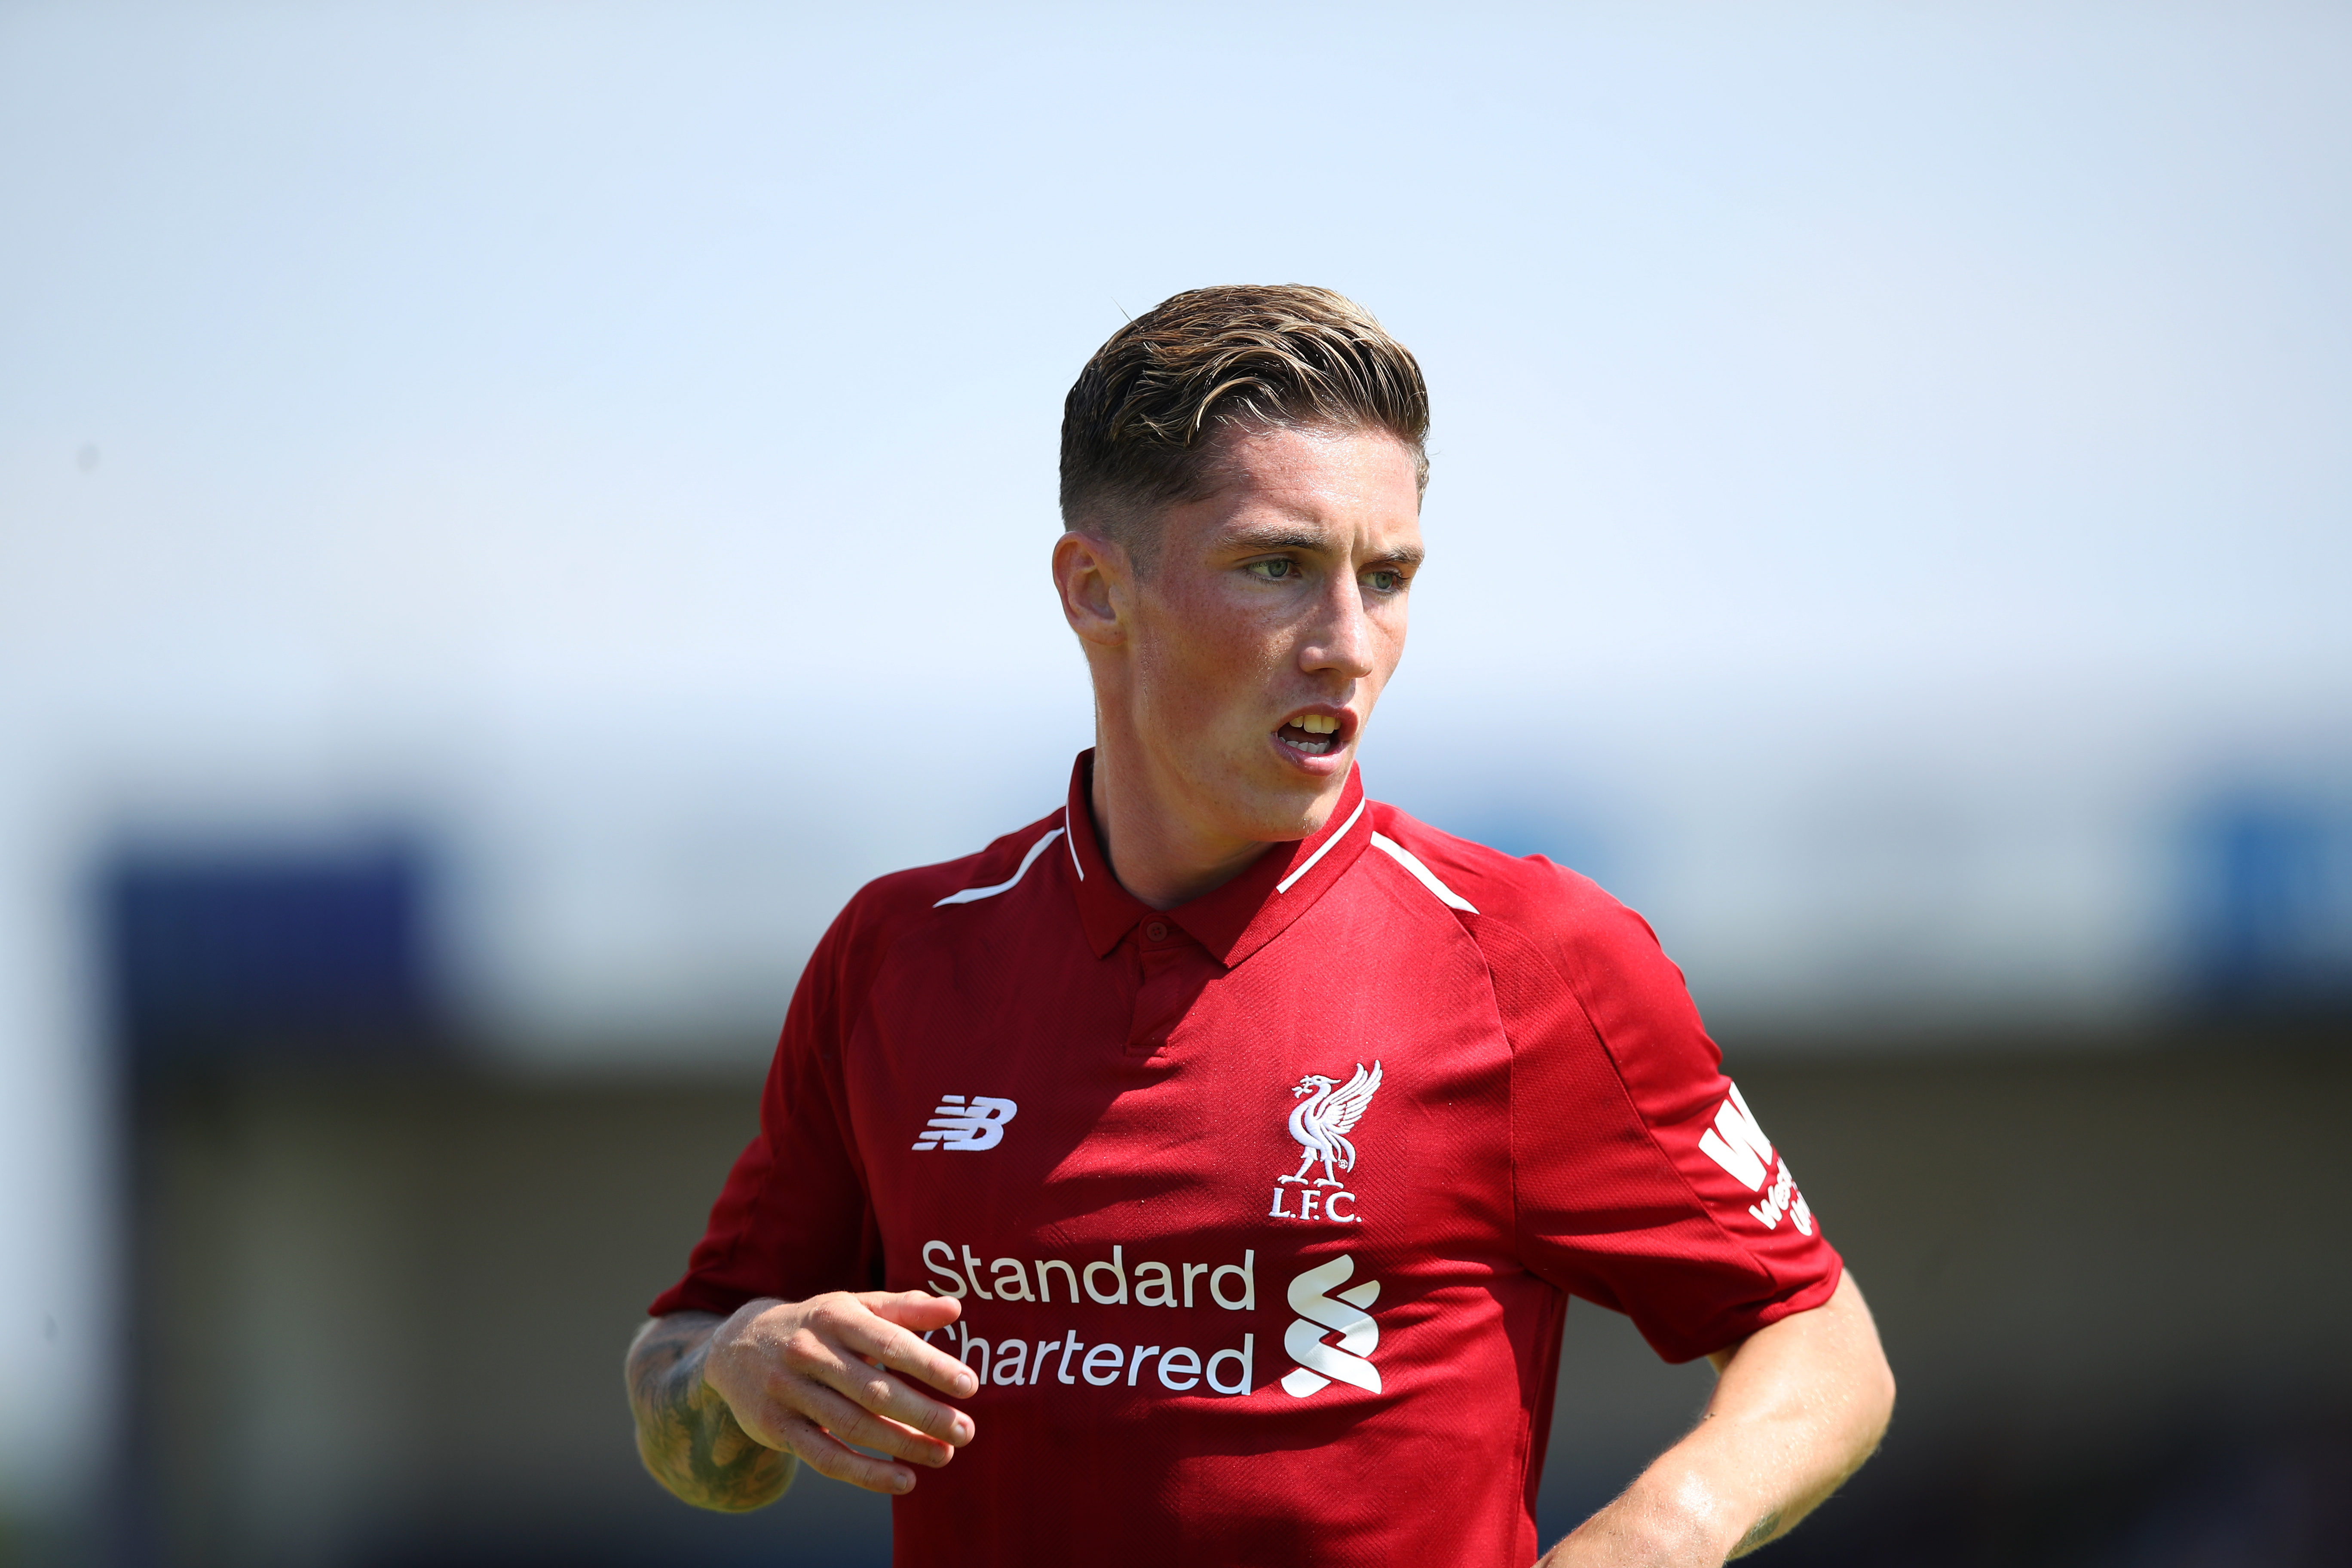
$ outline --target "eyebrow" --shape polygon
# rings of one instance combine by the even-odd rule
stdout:
[[[1229,539],[1233,544],[1250,550],[1288,549],[1328,553],[1330,549],[1329,536],[1314,531],[1271,525],[1237,530]],[[1426,552],[1419,546],[1402,546],[1381,554],[1367,564],[1386,563],[1411,566],[1420,565]]]

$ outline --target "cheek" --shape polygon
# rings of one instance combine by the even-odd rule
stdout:
[[[1375,668],[1369,679],[1376,689],[1382,686],[1400,663],[1405,647],[1407,625],[1406,606],[1399,603],[1373,617],[1378,637]]]
[[[1207,596],[1165,606],[1153,617],[1138,662],[1154,706],[1203,716],[1231,707],[1256,707],[1266,679],[1280,664],[1278,651],[1256,620]]]

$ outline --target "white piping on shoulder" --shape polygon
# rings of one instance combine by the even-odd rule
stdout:
[[[1013,876],[1003,882],[992,886],[961,889],[935,901],[934,908],[973,901],[1005,892],[1015,886],[1056,837],[1064,836],[1066,829],[1057,827],[1042,837],[1028,849]]]
[[[1370,839],[1371,846],[1386,853],[1445,905],[1473,914],[1478,913],[1475,906],[1445,885],[1416,857],[1381,833],[1374,832]]]
[[[1086,877],[1082,863],[1076,854],[1075,847],[1075,835],[1066,837],[1066,846],[1075,870],[1080,881],[1085,880]],[[1066,806],[1066,826],[1068,818],[1068,812]]]
[[[1336,833],[1330,836],[1305,862],[1278,882],[1276,890],[1277,894],[1286,893],[1293,885],[1308,873],[1320,859],[1346,836],[1361,816],[1370,799],[1366,797]]]

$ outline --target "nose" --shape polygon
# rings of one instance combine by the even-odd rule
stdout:
[[[1301,668],[1308,673],[1328,671],[1355,680],[1368,678],[1376,668],[1374,629],[1363,605],[1363,591],[1351,574],[1335,574],[1331,591],[1318,602],[1317,619],[1301,648]]]

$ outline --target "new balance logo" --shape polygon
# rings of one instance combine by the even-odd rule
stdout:
[[[1699,1142],[1701,1151],[1751,1192],[1763,1194],[1763,1199],[1747,1211],[1769,1230],[1775,1228],[1784,1215],[1791,1217],[1799,1233],[1809,1236],[1812,1233],[1812,1213],[1796,1186],[1785,1160],[1776,1161],[1774,1149],[1735,1084],[1718,1109],[1713,1126],[1702,1131]]]
[[[1298,1366],[1280,1379],[1280,1386],[1294,1398],[1307,1398],[1338,1380],[1377,1394],[1381,1386],[1380,1373],[1368,1359],[1380,1339],[1378,1327],[1367,1310],[1378,1300],[1379,1281],[1369,1280],[1332,1296],[1325,1293],[1348,1279],[1352,1272],[1352,1257],[1343,1255],[1297,1275],[1287,1287],[1287,1303],[1299,1317],[1286,1328],[1285,1350]],[[1332,1331],[1340,1334],[1336,1345],[1326,1343],[1322,1336]]]
[[[968,1102],[961,1095],[943,1095],[926,1128],[912,1146],[915,1152],[940,1148],[974,1152],[992,1147],[1003,1141],[1005,1124],[1017,1116],[1018,1105],[1011,1100],[982,1096],[972,1096]]]

